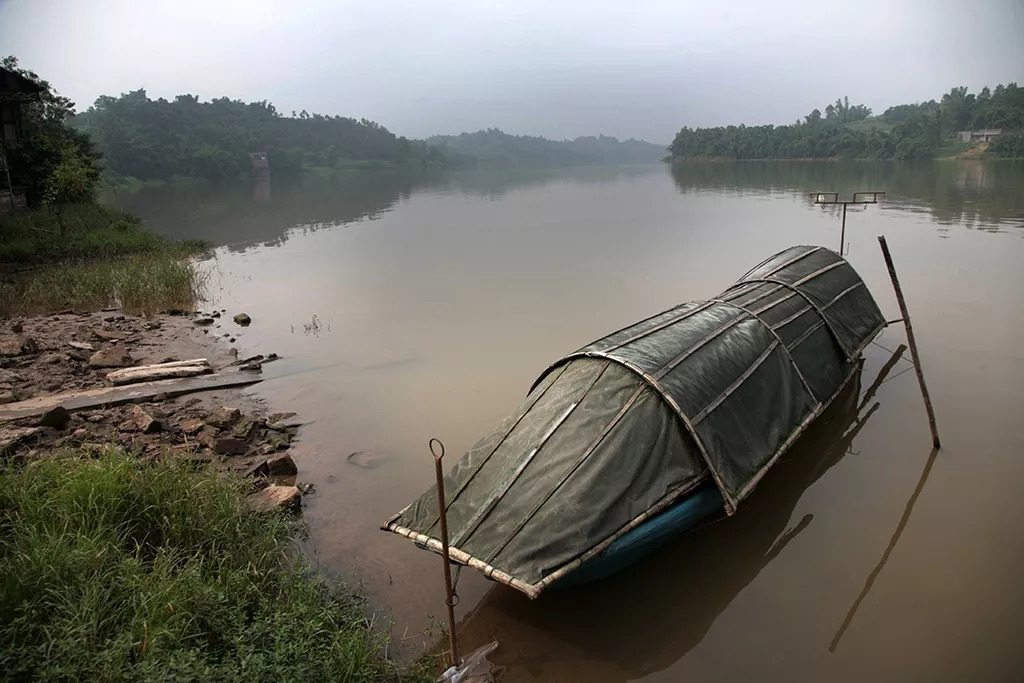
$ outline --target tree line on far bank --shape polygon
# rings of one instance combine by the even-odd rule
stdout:
[[[957,131],[998,128],[1011,131],[992,140],[984,151],[985,156],[1019,158],[1024,157],[1024,87],[1009,83],[990,90],[987,86],[975,95],[965,87],[953,88],[938,101],[892,106],[876,117],[865,105],[851,105],[845,98],[827,106],[824,115],[818,108],[792,125],[729,126],[706,128],[681,128],[669,149],[672,158],[788,159],[817,158],[927,159],[965,151],[967,145],[958,142]]]
[[[641,164],[659,162],[666,152],[663,146],[635,139],[623,140],[603,135],[578,137],[572,140],[558,141],[536,136],[512,135],[494,127],[485,130],[457,135],[438,135],[428,138],[427,142],[438,147],[456,163],[483,166],[505,165],[526,166],[585,166],[607,164]]]
[[[302,112],[285,117],[269,101],[247,102],[222,97],[203,102],[193,95],[178,95],[172,100],[150,98],[143,88],[114,97],[101,95],[89,109],[75,117],[71,125],[92,137],[103,154],[105,168],[113,174],[145,180],[164,180],[182,176],[218,181],[248,172],[251,152],[268,152],[274,175],[287,175],[318,167],[347,167],[440,166],[444,160],[439,151],[421,141],[398,136],[374,121]]]

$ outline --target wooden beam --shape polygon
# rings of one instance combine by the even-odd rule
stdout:
[[[147,401],[161,394],[174,397],[196,392],[252,385],[263,380],[248,373],[233,373],[147,382],[127,386],[98,388],[39,397],[0,406],[0,420],[12,420],[39,415],[57,406],[61,406],[70,411],[83,410],[100,407],[121,405],[126,403]]]

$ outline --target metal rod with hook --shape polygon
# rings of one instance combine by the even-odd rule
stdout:
[[[459,665],[454,609],[456,603],[454,597],[450,566],[449,551],[449,538],[447,524],[442,459],[445,452],[443,443],[438,438],[431,438],[427,444],[434,458],[439,516],[439,521],[445,584],[445,599],[447,610],[449,641],[449,649],[452,667]]]

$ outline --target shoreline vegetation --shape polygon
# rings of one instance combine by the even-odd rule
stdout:
[[[751,160],[915,160],[945,158],[1024,158],[1024,87],[1011,83],[990,89],[986,87],[976,94],[969,93],[966,87],[953,88],[938,100],[889,107],[881,115],[873,115],[867,106],[849,103],[846,97],[828,105],[823,113],[818,109],[790,125],[737,125],[702,128],[684,127],[678,132],[669,148],[668,161]],[[962,142],[958,136],[959,131],[989,130],[998,129],[1001,134],[973,142]]]
[[[18,468],[7,461],[0,470],[0,629],[0,667],[13,679],[192,680],[315,680],[380,681],[404,678],[381,654],[386,636],[370,624],[363,598],[314,571],[295,544],[305,534],[301,522],[283,511],[259,512],[244,504],[250,483],[238,475],[229,475],[171,458],[143,461],[112,446],[99,455],[69,449]],[[425,670],[408,672],[404,680],[427,680]]]
[[[83,443],[84,417],[60,406],[34,417],[0,421],[0,665],[10,679],[429,681],[438,663],[431,654],[400,670],[388,657],[386,631],[374,623],[361,595],[343,582],[317,572],[296,544],[306,533],[302,520],[282,510],[256,510],[249,496],[253,479],[218,468],[192,450],[138,442],[151,431],[164,433],[161,421],[138,406],[125,424],[106,425],[112,417],[93,410],[88,416],[115,430],[106,445]],[[16,59],[4,58],[2,65],[41,86],[40,99],[22,104],[25,136],[2,143],[12,178],[23,189],[29,209],[0,213],[0,399],[16,402],[29,373],[51,378],[41,387],[48,394],[66,389],[53,363],[60,364],[76,353],[89,363],[78,363],[89,378],[109,367],[132,366],[126,340],[116,329],[95,328],[100,350],[81,339],[68,352],[65,344],[42,349],[26,331],[55,326],[55,313],[85,313],[111,307],[148,316],[145,329],[161,329],[155,314],[168,309],[194,310],[206,284],[194,258],[209,247],[204,242],[168,240],[147,228],[137,216],[96,202],[101,156],[88,135],[69,126],[74,105],[35,74],[18,68]],[[240,438],[214,439],[212,448],[234,448]],[[81,326],[91,316],[71,315]]]
[[[51,313],[62,310],[97,310],[105,308],[118,308],[130,313],[152,314],[169,309],[192,310],[204,293],[205,278],[192,257],[206,250],[207,245],[199,241],[178,242],[166,239],[145,227],[139,218],[108,206],[95,203],[79,203],[54,209],[36,209],[0,216],[0,263],[5,273],[0,279],[0,316],[10,317]]]

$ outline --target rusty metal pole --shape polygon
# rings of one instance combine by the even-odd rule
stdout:
[[[908,344],[928,417],[934,448],[939,449],[940,445],[934,412],[922,370],[910,317],[892,259],[884,236],[878,236],[878,238],[886,265],[891,279],[906,331]]]
[[[451,665],[457,667],[459,663],[455,624],[454,609],[455,603],[451,577],[449,554],[449,540],[446,516],[446,510],[442,461],[444,454],[443,442],[433,437],[428,444],[434,458],[439,516],[440,533],[441,537],[446,599]],[[435,451],[435,441],[439,449]]]
[[[843,201],[841,236],[840,244],[840,248],[839,252],[840,256],[844,256],[845,240],[845,226],[847,210],[847,203]]]

